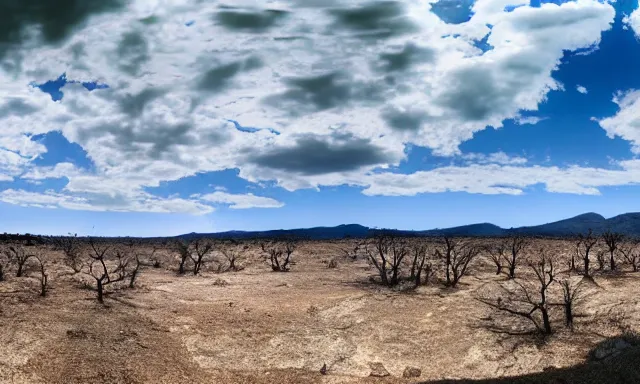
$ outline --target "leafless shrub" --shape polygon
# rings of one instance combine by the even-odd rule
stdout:
[[[552,333],[552,328],[549,313],[551,304],[548,297],[549,288],[555,280],[554,260],[547,255],[544,250],[539,250],[537,261],[529,263],[529,267],[534,273],[536,278],[534,282],[528,282],[514,279],[504,284],[498,285],[500,293],[489,297],[479,297],[478,300],[500,312],[523,319],[527,320],[534,325],[537,332],[543,335],[548,335]]]
[[[428,283],[433,271],[433,266],[430,260],[428,260],[429,251],[427,245],[421,242],[415,242],[411,247],[412,261],[410,279],[414,281],[414,287],[417,288],[422,284],[424,276],[424,282]]]
[[[45,297],[47,293],[48,283],[48,279],[47,266],[46,259],[41,255],[33,255],[34,259],[38,262],[39,277],[40,285],[40,296]]]
[[[89,244],[90,252],[89,257],[90,261],[87,274],[95,280],[96,284],[95,289],[97,293],[97,299],[99,303],[104,303],[104,292],[105,286],[117,283],[125,280],[130,277],[130,273],[128,269],[130,261],[124,251],[117,249],[113,249],[107,244],[102,244],[93,239],[89,239]]]
[[[6,247],[3,251],[10,264],[15,264],[17,268],[16,271],[16,277],[22,277],[24,273],[25,267],[27,263],[34,255],[27,252],[23,246],[18,244],[13,244]]]
[[[198,275],[201,270],[202,266],[207,262],[206,256],[212,252],[214,248],[214,243],[210,240],[202,238],[198,238],[192,243],[193,247],[189,253],[189,257],[193,263],[193,276]]]
[[[364,248],[368,256],[370,261],[376,268],[380,277],[382,284],[391,287],[399,283],[401,265],[403,260],[409,252],[406,244],[404,240],[391,234],[378,234],[371,238]]]
[[[624,243],[619,246],[619,251],[623,257],[624,261],[629,264],[634,272],[637,272],[640,268],[640,252],[637,246],[638,246],[637,241],[629,241]]]
[[[332,259],[328,261],[327,268],[332,269],[334,269],[338,267],[338,261],[336,259]]]
[[[77,234],[72,235],[67,236],[53,237],[51,240],[54,246],[54,248],[63,252],[65,256],[65,264],[71,268],[76,274],[81,272],[83,267],[82,255],[81,254],[82,251],[80,243],[77,238]]]
[[[289,265],[292,264],[291,257],[297,246],[297,241],[294,239],[287,239],[279,241],[273,241],[269,243],[263,242],[261,246],[262,251],[268,255],[271,265],[272,270],[276,272],[288,272],[290,269]]]
[[[506,259],[507,247],[505,241],[500,241],[494,243],[488,244],[483,247],[483,249],[489,257],[489,258],[496,267],[496,275],[500,275],[502,272],[504,264],[504,260]]]
[[[471,262],[480,252],[481,248],[470,241],[466,241],[462,239],[444,236],[441,242],[441,249],[436,249],[436,257],[443,261],[445,272],[445,285],[451,287],[456,287],[460,280],[468,271],[469,266]]]
[[[598,264],[598,269],[596,270],[600,271],[604,270],[606,259],[606,251],[602,249],[598,249],[600,250],[596,250],[596,260]]]
[[[515,235],[509,237],[505,240],[508,251],[505,259],[508,270],[508,275],[510,279],[514,279],[516,276],[516,269],[521,256],[524,250],[530,243],[529,239],[522,236]]]
[[[585,234],[580,234],[577,241],[576,246],[576,252],[578,257],[582,258],[583,262],[583,275],[586,277],[590,277],[589,267],[590,261],[589,257],[592,250],[598,243],[598,238],[594,235],[591,229]]]
[[[178,273],[181,275],[185,274],[186,262],[190,259],[191,255],[191,241],[183,239],[178,239],[174,244],[174,246],[179,255],[180,260]]]
[[[606,245],[610,255],[610,270],[612,271],[616,269],[615,252],[618,248],[620,244],[624,239],[624,234],[617,233],[607,230],[601,235]]]
[[[221,249],[221,253],[225,258],[228,264],[225,270],[228,271],[233,271],[235,272],[244,269],[241,265],[238,265],[241,256],[244,248],[238,245],[234,246],[229,246]]]

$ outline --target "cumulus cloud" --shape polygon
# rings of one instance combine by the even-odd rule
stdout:
[[[640,91],[636,90],[632,90],[625,92],[620,92],[612,99],[619,106],[619,110],[616,115],[599,120],[595,119],[606,132],[608,137],[613,138],[617,136],[632,143],[632,151],[636,154],[640,154]]]
[[[191,200],[176,198],[169,198],[165,199],[156,197],[149,194],[139,194],[135,196],[113,196],[109,198],[99,195],[87,194],[83,196],[73,196],[69,194],[50,191],[42,192],[34,192],[22,190],[8,189],[0,192],[0,201],[11,204],[25,206],[52,208],[61,208],[75,210],[133,212],[175,213],[175,212],[199,215],[210,213],[214,211],[214,207]]]
[[[217,191],[212,193],[199,196],[194,196],[207,202],[223,204],[229,204],[232,209],[264,208],[279,208],[284,206],[284,204],[274,199],[255,195],[251,193],[245,194],[233,194]]]
[[[459,145],[489,126],[500,128],[504,119],[517,119],[522,124],[534,123],[533,118],[520,118],[521,110],[535,111],[550,91],[562,88],[551,76],[565,52],[598,45],[602,31],[609,29],[615,13],[611,4],[590,0],[544,5],[538,8],[523,6],[505,13],[503,1],[477,0],[470,20],[449,25],[432,12],[430,2],[403,1],[285,0],[276,2],[175,0],[165,1],[67,1],[52,8],[44,1],[30,2],[35,8],[24,5],[0,6],[0,39],[9,42],[0,57],[0,147],[18,156],[0,154],[0,172],[5,179],[23,176],[27,181],[66,176],[70,182],[60,194],[55,206],[87,204],[100,209],[208,211],[199,200],[159,199],[144,192],[145,188],[204,172],[238,168],[240,177],[256,183],[271,180],[290,190],[328,185],[362,185],[363,178],[375,169],[397,166],[406,158],[405,145],[423,146],[442,156],[460,155]],[[29,163],[48,149],[29,137],[58,130],[70,141],[83,147],[94,166],[91,172],[78,172],[66,165],[38,170]],[[56,102],[39,89],[27,85],[55,79],[63,73],[78,83],[64,85],[64,98]],[[110,87],[89,92],[81,82],[95,81]],[[250,127],[266,128],[253,132],[236,130],[230,119]],[[478,49],[476,42],[486,37],[488,49]]]
[[[576,88],[577,91],[582,94],[587,94],[588,92],[587,88],[583,87],[585,86],[577,85]]]
[[[521,165],[527,163],[527,159],[523,157],[516,156],[512,157],[503,152],[497,152],[488,154],[478,153],[468,153],[461,156],[466,161],[478,164],[488,164],[495,163],[493,164],[516,165]]]
[[[519,195],[525,193],[526,188],[542,183],[548,192],[593,195],[600,195],[600,187],[631,185],[640,184],[640,160],[629,160],[618,163],[618,169],[607,169],[572,166],[568,168],[535,166],[529,167],[497,164],[475,165],[460,167],[450,166],[427,171],[421,171],[410,174],[384,173],[370,175],[363,193],[367,195],[408,196],[425,193],[454,192],[462,192],[484,194],[502,194]]]

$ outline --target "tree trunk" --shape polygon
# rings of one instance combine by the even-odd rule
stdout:
[[[496,275],[500,275],[502,272],[502,265],[497,265]]]
[[[135,279],[137,278],[138,271],[137,269],[133,271],[130,279],[129,288],[134,288],[135,283]]]
[[[571,263],[570,267],[571,271],[575,271],[576,269],[575,262],[575,258],[573,255],[571,258]]]
[[[447,285],[451,285],[450,271],[451,265],[451,257],[449,253],[447,253],[446,260],[446,283]]]
[[[98,301],[100,304],[104,303],[103,298],[103,285],[102,280],[97,280],[97,285]]]
[[[510,279],[514,279],[515,277],[515,271],[516,267],[515,260],[509,267],[509,277]]]
[[[185,267],[186,259],[184,256],[181,260],[179,267],[179,274],[184,274],[185,272]]]
[[[572,304],[570,303],[566,303],[565,306],[565,322],[566,326],[572,329],[573,329],[573,321]]]
[[[616,269],[616,265],[614,256],[614,252],[612,251],[610,251],[610,267],[611,271],[614,271]]]
[[[552,330],[548,313],[546,308],[542,307],[541,309],[543,322],[544,332],[544,334],[548,335],[552,333]]]
[[[586,277],[590,277],[589,270],[589,258],[587,254],[584,259],[584,276]]]
[[[23,273],[23,264],[21,263],[18,264],[18,269],[16,275],[16,277],[22,277]]]
[[[41,292],[40,296],[43,297],[47,296],[46,295],[46,290],[47,282],[48,278],[46,274],[41,277]]]

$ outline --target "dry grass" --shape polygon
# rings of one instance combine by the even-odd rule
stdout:
[[[456,379],[480,380],[508,376],[534,375],[516,382],[601,383],[616,379],[610,368],[583,367],[590,351],[599,342],[620,333],[622,328],[640,332],[640,273],[597,274],[592,292],[579,308],[575,332],[568,332],[558,322],[556,334],[544,341],[530,336],[514,336],[493,332],[483,325],[495,314],[473,298],[480,290],[506,279],[493,273],[495,268],[486,260],[479,260],[456,289],[446,289],[436,283],[408,292],[387,289],[369,283],[368,278],[376,273],[363,258],[353,262],[343,256],[339,242],[306,243],[296,252],[290,273],[274,273],[254,245],[246,252],[243,271],[216,274],[213,265],[200,276],[179,276],[165,267],[178,265],[169,253],[160,253],[163,268],[146,268],[139,277],[139,288],[122,290],[107,297],[105,307],[96,302],[95,293],[82,288],[77,276],[69,276],[59,254],[51,251],[51,289],[47,298],[38,298],[38,283],[36,279],[11,277],[0,285],[0,383],[406,383],[417,381],[401,378],[406,366],[421,368],[421,381]],[[391,375],[386,378],[369,378],[370,363],[381,362]],[[545,245],[562,253],[571,248],[566,243],[549,242]],[[327,260],[338,259],[338,268],[327,268]],[[318,373],[324,363],[328,368],[328,375]],[[632,352],[627,359],[639,359]]]

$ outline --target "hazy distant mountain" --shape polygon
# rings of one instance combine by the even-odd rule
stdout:
[[[321,240],[332,239],[338,239],[348,237],[360,238],[367,237],[372,229],[358,224],[344,224],[333,227],[318,227],[302,229],[280,230],[258,231],[233,231],[205,234],[192,233],[180,236],[184,238],[200,237],[203,236],[215,238],[234,238],[238,239],[253,238],[261,238],[284,237],[289,236]]]
[[[596,213],[587,213],[570,218],[542,225],[507,229],[488,223],[474,224],[456,227],[421,231],[387,230],[403,235],[430,236],[444,235],[457,236],[502,236],[515,233],[537,236],[556,236],[560,237],[571,236],[587,232],[590,228],[596,233],[600,233],[606,230],[622,233],[631,236],[640,236],[640,213],[627,213],[607,219]],[[199,234],[193,233],[179,236],[189,238],[204,236],[216,238],[234,238],[238,239],[255,238],[265,238],[289,236],[321,240],[347,238],[345,237],[362,238],[381,230],[356,224],[350,224],[333,227],[318,227],[302,229],[259,231],[234,231],[206,234]]]
[[[607,228],[607,220],[601,215],[594,213],[587,213],[570,218],[537,226],[514,228],[512,232],[532,235],[553,236],[567,236],[585,232],[591,229],[595,232],[601,232]],[[638,229],[640,232],[640,225]]]
[[[479,224],[474,224],[456,227],[441,229],[436,229],[418,232],[421,234],[426,235],[444,235],[467,236],[501,236],[506,234],[508,231],[493,224],[487,223],[481,223]]]

